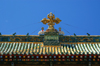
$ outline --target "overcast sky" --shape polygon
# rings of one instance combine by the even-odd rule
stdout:
[[[89,33],[91,35],[100,35],[100,0],[0,0],[0,32],[4,35],[10,35],[14,33],[15,31],[17,34],[18,35],[26,35],[28,32],[31,35],[38,35],[38,33],[41,29],[43,26],[45,31],[48,27],[48,25],[45,25],[41,22],[40,22],[43,18],[47,18],[47,14],[49,14],[51,12],[57,17],[62,20],[60,23],[55,25],[54,27],[58,30],[59,27],[61,27],[65,34],[66,35],[73,35],[75,33],[77,35],[88,35],[85,33]]]

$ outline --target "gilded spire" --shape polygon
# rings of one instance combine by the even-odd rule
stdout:
[[[47,24],[48,22],[49,27],[47,28],[53,30],[54,28],[55,23],[58,24],[62,21],[58,18],[55,19],[55,18],[54,14],[51,13],[46,16],[50,19],[43,18],[41,21],[43,24]]]

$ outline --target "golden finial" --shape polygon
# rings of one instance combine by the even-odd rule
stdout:
[[[59,31],[61,31],[61,27],[59,27]]]
[[[46,16],[50,19],[43,18],[41,21],[43,24],[47,24],[47,22],[49,26],[48,29],[52,29],[50,30],[54,29],[55,22],[57,24],[58,24],[62,21],[58,18],[55,19],[55,18],[54,14],[51,13]]]
[[[44,30],[44,27],[40,28],[43,30]]]

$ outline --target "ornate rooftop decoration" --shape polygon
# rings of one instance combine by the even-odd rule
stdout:
[[[49,27],[48,28],[50,31],[51,32],[55,31],[54,27],[55,23],[58,24],[62,21],[60,19],[56,17],[56,20],[54,14],[51,13],[46,16],[50,19],[43,18],[41,21],[43,24],[47,24],[48,22]]]

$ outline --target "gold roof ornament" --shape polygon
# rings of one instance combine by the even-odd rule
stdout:
[[[54,14],[51,13],[46,16],[50,19],[43,18],[41,21],[43,24],[47,24],[48,22],[49,27],[48,28],[51,32],[55,29],[54,28],[55,23],[58,24],[62,21],[60,19],[56,17],[56,20]]]
[[[59,27],[59,30],[61,30],[61,27]]]
[[[44,27],[40,28],[43,30],[44,30]]]

